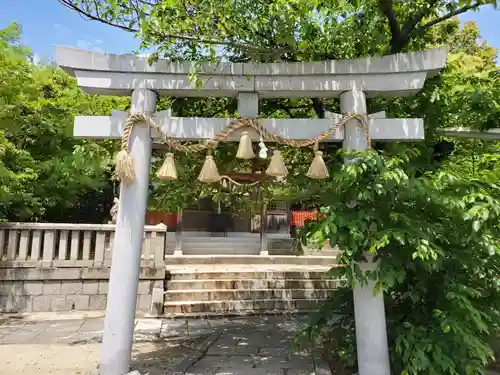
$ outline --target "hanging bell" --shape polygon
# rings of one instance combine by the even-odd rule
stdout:
[[[251,159],[255,157],[255,154],[253,150],[251,137],[248,134],[248,132],[243,132],[241,136],[236,156],[236,158],[240,159],[244,159],[246,160]]]
[[[325,179],[329,177],[329,173],[323,158],[323,152],[318,150],[318,144],[316,143],[314,147],[314,153],[315,155],[306,175],[309,178],[317,180]]]
[[[210,183],[217,182],[221,180],[221,176],[220,176],[214,159],[212,155],[208,154],[206,157],[205,161],[198,177],[198,181],[205,183]]]
[[[167,153],[164,161],[163,164],[157,173],[157,176],[160,180],[173,181],[178,179],[178,176],[175,164],[174,158],[174,154],[169,152],[170,153]]]
[[[280,151],[276,150],[275,150],[272,155],[270,163],[265,173],[269,176],[276,177],[280,177],[282,178],[287,176],[288,175],[288,171],[284,162],[281,155]]]

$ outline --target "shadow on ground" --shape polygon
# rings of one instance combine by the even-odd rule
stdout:
[[[205,337],[198,337],[196,338],[178,338],[164,339],[150,343],[151,350],[147,352],[138,349],[138,345],[134,345],[133,349],[131,367],[132,370],[138,370],[141,374],[158,375],[166,375],[172,373],[177,365],[185,358],[190,355]]]
[[[295,317],[285,316],[267,316],[226,319],[194,320],[184,321],[165,321],[166,326],[161,332],[176,332],[180,338],[182,328],[189,332],[185,341],[172,340],[176,348],[169,347],[168,341],[162,340],[154,344],[157,349],[154,353],[139,353],[134,360],[134,368],[143,373],[158,374],[223,375],[287,375],[312,374],[325,375],[330,374],[326,366],[316,361],[309,352],[292,352],[292,339],[301,326],[301,321]],[[174,361],[168,360],[167,355],[179,355]],[[176,366],[170,370],[171,363],[176,361]]]

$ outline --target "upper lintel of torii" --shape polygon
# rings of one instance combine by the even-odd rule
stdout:
[[[193,69],[191,62],[173,62],[161,59],[149,66],[147,58],[129,54],[120,55],[58,46],[54,46],[57,65],[76,78],[79,86],[88,93],[108,95],[130,95],[133,89],[143,88],[155,91],[161,95],[180,97],[236,97],[243,92],[258,93],[259,97],[266,98],[318,97],[329,98],[337,97],[343,92],[355,89],[363,91],[367,97],[382,96],[405,96],[414,94],[422,88],[426,79],[435,75],[445,66],[448,49],[445,47],[417,52],[351,60],[336,60],[316,62],[276,63],[234,63],[202,64],[196,71],[202,83],[201,89],[187,77]]]

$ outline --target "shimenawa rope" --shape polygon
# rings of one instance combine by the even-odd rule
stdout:
[[[312,146],[327,139],[336,133],[337,130],[353,119],[357,119],[363,125],[363,129],[367,145],[367,149],[371,149],[371,140],[369,132],[369,126],[366,116],[358,114],[348,114],[338,123],[333,125],[327,130],[316,137],[301,141],[286,139],[268,131],[259,123],[257,119],[251,119],[244,117],[238,118],[230,122],[225,130],[217,133],[213,139],[206,140],[195,144],[184,144],[179,141],[168,139],[161,129],[148,114],[133,114],[128,117],[124,125],[120,152],[116,155],[116,165],[115,174],[121,180],[127,183],[131,183],[135,181],[135,161],[129,150],[129,143],[131,134],[134,126],[138,123],[143,121],[153,128],[157,130],[165,137],[163,143],[176,150],[183,152],[200,152],[206,150],[215,148],[219,142],[226,141],[233,132],[242,128],[250,127],[257,131],[263,138],[281,145],[285,145],[297,148]]]

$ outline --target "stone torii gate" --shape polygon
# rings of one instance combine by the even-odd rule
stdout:
[[[238,101],[238,115],[255,119],[259,116],[258,98],[300,98],[304,97],[339,98],[342,115],[329,113],[327,119],[259,119],[260,123],[267,130],[287,139],[300,140],[309,139],[330,128],[334,122],[349,114],[367,116],[370,139],[382,141],[413,141],[425,138],[422,119],[388,119],[378,113],[368,118],[366,108],[366,98],[381,96],[399,97],[415,94],[423,87],[426,78],[436,75],[446,64],[447,48],[396,55],[353,60],[300,63],[276,63],[268,64],[236,63],[204,64],[197,73],[203,83],[199,89],[190,81],[191,63],[159,60],[150,67],[146,59],[133,55],[117,55],[55,46],[56,60],[59,66],[77,79],[78,84],[84,91],[94,94],[131,96],[131,114],[149,114],[168,138],[183,140],[199,140],[210,139],[229,124],[232,119],[210,118],[181,118],[171,116],[169,111],[155,113],[158,95],[181,97],[236,97]],[[123,375],[129,371],[140,262],[140,251],[147,203],[152,145],[159,135],[143,123],[133,128],[128,148],[136,161],[136,182],[129,184],[121,184],[119,205],[111,270],[103,340],[99,368],[101,375]],[[357,348],[360,375],[390,375],[383,295],[373,295],[374,281],[362,287],[358,284],[354,290]],[[110,117],[92,116],[75,118],[74,136],[82,138],[120,139],[126,114],[116,111]],[[325,141],[342,143],[346,150],[363,150],[368,147],[362,124],[358,119],[352,119]],[[239,135],[236,131],[229,140],[236,140]],[[258,140],[257,134],[251,134],[253,140]]]

